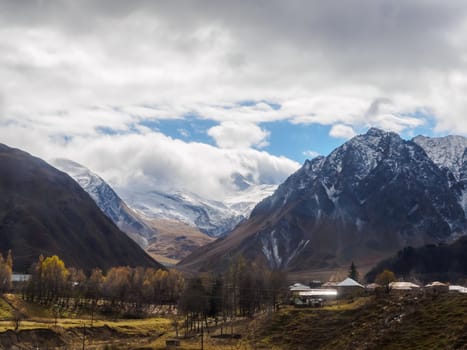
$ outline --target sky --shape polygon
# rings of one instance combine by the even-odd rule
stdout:
[[[419,134],[438,137],[450,134],[467,135],[467,3],[463,1],[416,0],[400,1],[368,0],[337,1],[289,0],[224,1],[62,0],[0,0],[0,142],[29,152],[45,159],[68,158],[87,166],[117,187],[144,191],[150,188],[191,191],[208,198],[221,199],[236,190],[232,179],[238,173],[258,183],[280,183],[307,159],[327,154],[350,138],[372,127],[398,132],[407,139]]]

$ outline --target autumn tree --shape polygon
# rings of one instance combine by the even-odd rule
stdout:
[[[64,296],[67,290],[69,272],[64,263],[57,255],[55,255],[46,258],[42,263],[42,276],[41,276],[44,289],[44,295],[48,301],[55,300],[60,297]]]
[[[1,292],[5,292],[11,289],[12,285],[11,284],[12,269],[13,263],[11,252],[10,250],[7,255],[7,256],[6,260],[1,253],[0,256],[0,290]]]
[[[111,299],[111,305],[113,306],[119,301],[121,305],[125,301],[128,296],[130,289],[131,271],[130,267],[114,267],[109,270],[105,276],[103,285],[102,289],[104,297]]]
[[[389,291],[389,284],[392,282],[396,281],[396,278],[395,273],[387,269],[386,269],[377,275],[374,282],[386,288],[386,291]]]
[[[42,302],[48,303],[66,295],[68,288],[68,280],[69,272],[64,263],[57,255],[45,258],[41,255],[38,260],[33,266],[31,272],[31,277],[26,288],[26,294],[29,299],[33,300],[37,299]]]

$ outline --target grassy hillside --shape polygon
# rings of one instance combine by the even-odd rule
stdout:
[[[286,308],[263,323],[263,327],[256,341],[260,347],[272,349],[389,349],[467,349],[467,295],[446,295],[435,297],[410,298],[406,299],[396,297],[376,299],[372,297],[360,299],[352,303],[320,309],[298,309]]]
[[[211,350],[241,349],[245,350],[262,349],[288,350],[313,349],[365,350],[442,349],[467,349],[467,296],[454,294],[447,295],[402,298],[393,296],[359,298],[352,301],[341,301],[333,305],[318,309],[285,307],[277,313],[268,316],[264,314],[254,319],[237,319],[231,326],[224,328],[224,332],[239,334],[241,338],[235,339],[212,337],[220,334],[220,329],[211,322],[209,332],[205,330],[204,341],[204,349]],[[148,350],[165,349],[165,340],[175,337],[174,321],[175,317],[172,313],[159,318],[137,319],[111,319],[96,315],[92,329],[90,326],[90,315],[82,314],[65,314],[55,322],[52,309],[25,302],[15,295],[9,295],[4,299],[0,299],[0,348],[5,348],[11,340],[17,345],[25,346],[37,344],[62,347],[67,346],[80,348],[84,334],[87,348],[92,349],[144,349]],[[192,334],[188,338],[181,338],[182,346],[178,349],[200,349],[200,335]],[[25,317],[20,326],[18,332],[13,332],[11,317],[14,309],[21,310]],[[183,318],[178,318],[180,335],[183,335]],[[84,323],[87,328],[83,335],[83,328]]]

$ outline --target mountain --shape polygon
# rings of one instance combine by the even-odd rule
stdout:
[[[449,240],[466,231],[466,217],[459,196],[445,170],[439,167],[416,142],[403,140],[398,134],[371,128],[366,134],[357,136],[337,148],[326,157],[321,156],[305,162],[302,168],[288,178],[274,193],[256,206],[249,219],[240,225],[231,233],[193,253],[180,263],[181,268],[196,270],[223,270],[236,256],[243,255],[246,259],[261,261],[273,268],[287,269],[291,271],[314,270],[332,270],[347,265],[352,261],[364,266],[369,266],[408,245],[419,246],[424,244]]]
[[[425,282],[434,281],[446,281],[454,283],[464,283],[467,272],[467,236],[463,236],[451,244],[429,244],[419,248],[410,247],[406,247],[390,258],[386,259],[381,262],[374,268],[368,272],[365,278],[369,281],[373,281],[377,275],[385,269],[391,270],[399,277],[406,279],[417,279]]]
[[[132,240],[117,228],[113,222],[101,212],[93,200],[72,178],[41,160],[22,151],[0,144],[0,249],[3,253],[12,249],[15,271],[26,271],[41,253],[46,256],[56,254],[64,260],[67,265],[89,270],[95,267],[105,269],[119,265],[141,266],[161,268],[162,266],[150,257]]]
[[[129,206],[145,216],[148,220],[164,220],[177,221],[198,229],[202,232],[212,237],[217,237],[229,232],[241,222],[248,218],[251,211],[258,202],[272,193],[276,189],[276,185],[257,185],[245,183],[245,187],[240,190],[237,195],[233,195],[222,202],[207,199],[193,193],[178,191],[168,191],[156,190],[140,192],[127,189],[117,189],[122,197]]]
[[[82,165],[67,159],[53,159],[51,162],[54,166],[70,175],[93,199],[101,210],[105,214],[124,232],[141,246],[153,258],[167,265],[173,265],[196,249],[215,240],[201,231],[194,226],[175,220],[148,217],[143,214],[132,209],[122,200],[109,184],[96,174]]]
[[[144,248],[148,246],[148,242],[156,233],[135,211],[129,208],[126,204],[108,184],[100,177],[82,165],[67,159],[55,159],[50,162],[57,168],[71,176],[89,194],[99,207],[122,231],[126,233],[134,240]]]
[[[151,220],[147,219],[147,223],[157,232],[148,242],[146,250],[156,260],[169,266],[174,265],[197,249],[215,240],[215,238],[211,237],[200,231],[195,227],[190,226],[179,221],[162,219],[157,219]]]
[[[467,138],[462,136],[449,135],[444,137],[434,138],[419,135],[412,140],[423,148],[428,155],[433,161],[436,164],[440,167],[450,171],[456,180],[459,181],[463,176],[467,176],[465,172],[467,159]]]
[[[451,190],[455,192],[458,198],[459,203],[463,208],[465,213],[467,210],[467,137],[450,135],[445,137],[433,138],[422,136],[417,136],[412,140],[422,147],[433,161],[436,164],[445,172],[450,182]]]

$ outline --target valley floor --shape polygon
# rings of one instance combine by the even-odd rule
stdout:
[[[205,330],[202,345],[199,333],[180,339],[181,345],[176,349],[216,349],[220,350],[287,349],[337,349],[341,350],[400,349],[467,349],[467,295],[442,294],[435,296],[371,296],[342,301],[320,308],[295,308],[291,306],[282,307],[277,313],[257,315],[256,319],[239,319],[223,332],[238,334],[238,338],[219,337],[220,327],[210,327],[209,333]],[[149,350],[166,349],[166,340],[175,338],[174,315],[168,315],[155,318],[129,320],[101,318],[94,320],[91,328],[89,315],[66,316],[56,319],[38,306],[22,304],[22,310],[29,314],[16,331],[12,322],[11,306],[20,301],[14,295],[0,300],[0,349],[92,349],[96,350],[111,349],[144,349]],[[184,333],[181,319],[179,321],[179,335]]]

